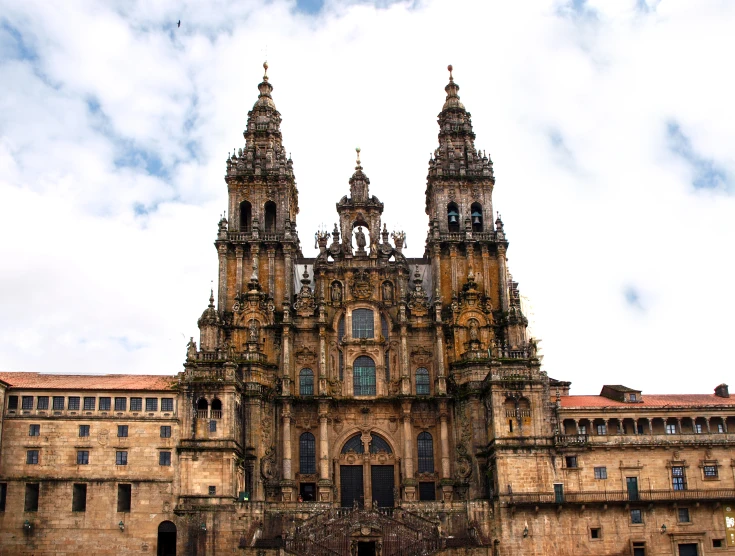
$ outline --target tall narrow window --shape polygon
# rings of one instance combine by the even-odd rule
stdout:
[[[86,510],[87,484],[73,484],[72,509],[73,512],[85,512]]]
[[[427,432],[423,432],[418,435],[417,443],[418,445],[418,473],[434,473],[434,464],[433,441],[431,434]]]
[[[276,204],[271,201],[266,202],[264,207],[265,215],[265,229],[266,233],[276,233]]]
[[[672,466],[672,482],[673,490],[686,490],[686,482],[685,471],[683,466]]]
[[[385,379],[386,383],[390,383],[390,351],[386,350],[384,357],[385,365]]]
[[[252,209],[251,204],[247,201],[242,201],[239,206],[240,211],[240,215],[239,222],[240,226],[239,228],[241,232],[251,232],[252,216]]]
[[[117,512],[130,512],[131,506],[131,484],[118,484]]]
[[[307,431],[300,436],[299,445],[299,469],[301,474],[312,474],[316,473],[315,436]]]
[[[6,505],[7,489],[7,483],[0,483],[0,512],[4,512],[5,510]]]
[[[388,322],[385,316],[381,313],[381,333],[384,339],[387,341],[389,337],[389,331]]]
[[[39,483],[27,483],[25,486],[25,490],[24,511],[29,512],[33,512],[38,511],[39,491]]]
[[[47,396],[39,396],[37,399],[37,409],[42,410],[48,410],[49,406],[49,397]]]
[[[429,374],[427,368],[418,368],[415,373],[416,391],[416,395],[429,395],[430,393]]]
[[[374,338],[374,320],[373,311],[369,309],[355,309],[352,313],[352,334],[353,338]]]
[[[337,337],[339,342],[342,342],[344,336],[345,330],[345,321],[344,317],[340,317],[338,324]]]
[[[312,369],[305,368],[300,371],[299,382],[299,392],[301,396],[314,396],[314,375]]]
[[[339,368],[339,379],[340,381],[344,381],[344,358],[343,353],[341,350],[338,352]]]
[[[447,208],[448,228],[450,232],[460,232],[459,213],[458,206],[452,201]]]
[[[77,452],[77,465],[88,465],[89,463],[89,451],[87,450],[80,450],[78,451]]]
[[[11,410],[17,410],[18,406],[18,396],[9,396],[8,399],[8,409]]]
[[[360,356],[355,361],[353,365],[353,392],[355,396],[376,395],[376,382],[375,363],[369,356]]]

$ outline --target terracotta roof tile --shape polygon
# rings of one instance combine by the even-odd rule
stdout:
[[[727,398],[719,397],[713,394],[682,394],[680,395],[643,395],[643,402],[622,402],[596,395],[561,396],[561,407],[566,408],[625,407],[644,409],[646,408],[669,407],[735,406],[735,397]]]
[[[172,390],[177,382],[176,377],[164,375],[125,375],[119,374],[97,375],[72,375],[50,374],[31,372],[0,372],[0,381],[6,382],[13,388],[64,390],[142,390],[151,391]]]

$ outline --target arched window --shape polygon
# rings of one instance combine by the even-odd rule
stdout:
[[[430,395],[430,389],[429,374],[427,368],[418,368],[415,373],[416,395]]]
[[[483,232],[483,222],[482,205],[479,203],[473,203],[471,206],[471,216],[472,228],[473,232]]]
[[[264,212],[265,210],[265,233],[275,233],[276,229],[276,205],[273,201],[269,201],[265,203]]]
[[[357,434],[349,439],[344,445],[341,451],[342,455],[352,451],[359,454],[364,454],[364,448],[361,437],[361,434]]]
[[[450,232],[460,232],[460,224],[459,219],[460,217],[458,207],[456,203],[452,202],[447,207],[448,228]]]
[[[312,433],[306,432],[300,436],[299,445],[299,470],[301,474],[312,474],[316,473],[315,437]]]
[[[240,231],[245,232],[250,232],[252,223],[252,208],[250,202],[246,201],[242,201],[239,206],[240,212],[239,227]]]
[[[201,398],[195,403],[196,411],[196,416],[199,418],[208,418],[208,412],[209,406],[208,402],[205,398]]]
[[[385,452],[389,454],[393,452],[389,444],[381,437],[371,432],[371,440],[369,445],[369,449],[370,453],[374,453]]]
[[[219,399],[215,398],[212,402],[211,407],[211,418],[216,419],[221,419],[222,415],[222,403]]]
[[[375,363],[369,356],[360,356],[355,361],[353,365],[353,393],[355,396],[376,395],[376,380]]]
[[[434,473],[434,467],[433,440],[430,433],[426,432],[423,432],[418,435],[417,445],[418,443],[418,473]]]
[[[312,369],[305,368],[300,371],[299,382],[299,392],[301,396],[314,396],[314,375]]]
[[[374,338],[374,320],[373,311],[369,309],[356,309],[352,311],[352,334],[353,338]]]

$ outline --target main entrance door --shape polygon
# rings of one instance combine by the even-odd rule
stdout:
[[[162,521],[158,528],[158,533],[157,556],[176,556],[176,537],[177,529],[174,523],[170,521]]]
[[[679,556],[698,556],[698,549],[696,543],[690,544],[678,544],[678,552]]]
[[[371,465],[372,501],[377,503],[379,507],[393,507],[394,503],[394,466],[390,465]]]
[[[353,506],[356,500],[361,507],[364,501],[363,482],[363,465],[342,465],[340,468],[340,478],[341,504],[344,508]]]

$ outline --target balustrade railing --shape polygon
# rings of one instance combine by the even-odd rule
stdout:
[[[527,505],[601,503],[656,502],[691,501],[712,501],[735,500],[735,489],[691,489],[689,490],[650,490],[628,491],[624,490],[616,491],[584,491],[557,493],[553,492],[536,492],[501,494],[500,499],[510,505]]]

